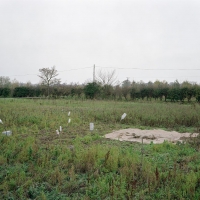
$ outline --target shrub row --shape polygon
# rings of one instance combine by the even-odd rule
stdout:
[[[55,97],[68,96],[80,98],[85,97],[85,98],[94,99],[94,98],[98,99],[131,100],[143,99],[149,100],[153,99],[157,100],[157,99],[161,100],[170,101],[182,101],[187,100],[189,103],[193,97],[198,102],[200,102],[200,85],[194,84],[180,84],[176,82],[172,84],[164,83],[157,84],[153,83],[135,83],[130,84],[113,86],[109,85],[102,85],[98,83],[89,83],[85,85],[69,85],[63,84],[57,85],[50,87],[50,91],[51,97]],[[0,88],[0,97],[36,97],[47,96],[47,89],[43,86],[34,86],[24,86],[16,87],[13,89],[7,87],[3,88]]]

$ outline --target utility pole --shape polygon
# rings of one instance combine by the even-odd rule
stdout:
[[[93,84],[95,81],[95,66],[94,64],[93,71]]]

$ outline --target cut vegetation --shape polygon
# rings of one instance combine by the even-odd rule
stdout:
[[[131,129],[124,129],[112,132],[105,135],[105,138],[113,139],[121,141],[126,141],[144,143],[148,144],[152,143],[157,144],[162,143],[165,141],[171,142],[173,143],[182,142],[188,139],[191,139],[191,137],[197,137],[198,135],[198,133],[179,133],[175,131],[166,131],[159,129],[149,130],[133,129],[129,128]]]

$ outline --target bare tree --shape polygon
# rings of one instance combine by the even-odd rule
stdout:
[[[116,83],[116,72],[115,70],[108,72],[108,71],[106,72],[101,70],[100,69],[97,73],[96,79],[98,83],[99,82],[101,85],[105,86],[103,85],[112,85]]]
[[[101,92],[102,98],[106,98],[111,97],[113,92],[113,88],[112,86],[116,83],[116,79],[115,70],[108,72],[110,71],[104,71],[100,70],[97,72],[96,81],[96,82],[100,84],[102,87]]]
[[[19,80],[18,82],[15,78],[13,81],[12,79],[11,85],[11,89],[13,89],[20,86]]]
[[[58,76],[57,69],[56,71],[55,66],[54,66],[50,68],[45,68],[39,69],[40,74],[38,75],[41,79],[42,80],[42,84],[46,86],[47,88],[47,92],[49,98],[49,92],[50,86],[57,84],[61,83],[60,82],[60,79],[54,78]]]
[[[0,76],[0,87],[10,87],[11,83],[10,78],[8,77]]]

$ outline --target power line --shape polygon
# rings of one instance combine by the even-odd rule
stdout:
[[[72,71],[84,69],[90,68],[92,67],[84,67],[86,68],[81,68],[71,69],[59,71],[56,72],[59,72]],[[35,75],[39,75],[37,74],[24,74],[22,75],[9,75],[12,76],[22,76]]]
[[[200,69],[182,69],[184,68],[178,69],[171,69],[167,68],[169,69],[165,69],[151,68],[122,68],[118,67],[120,68],[114,67],[105,67],[95,66],[101,68],[106,68],[121,69],[125,69],[140,70],[171,70],[169,71],[174,70],[175,71],[176,70],[180,71],[178,70],[182,71],[181,70],[187,71],[185,70],[192,70],[190,71],[196,70],[200,70]]]
[[[84,67],[86,68],[82,68],[72,69],[60,71],[57,72],[60,72],[71,71],[84,69],[90,68],[92,67]]]
[[[85,69],[91,68],[92,69],[93,67],[93,75],[94,77],[94,73],[95,67],[100,68],[105,68],[103,69],[110,68],[120,70],[148,70],[157,71],[155,70],[161,71],[163,70],[168,71],[166,70],[171,71],[176,71],[174,70],[181,71],[193,71],[198,70],[196,71],[200,70],[200,69],[186,69],[182,68],[178,69],[160,69],[156,68],[158,69],[154,68],[129,68],[113,67],[103,67],[94,65],[94,66],[79,68],[72,69],[68,69],[60,71],[57,72],[62,72],[73,71]],[[39,75],[37,74],[23,74],[19,75],[9,75],[12,76],[24,76]],[[200,77],[198,76],[186,76],[189,77]],[[162,77],[165,78],[173,78],[171,77]],[[94,82],[94,78],[93,76],[93,80]]]

